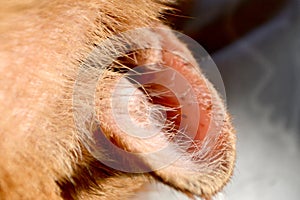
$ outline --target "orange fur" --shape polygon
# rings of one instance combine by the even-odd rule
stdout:
[[[73,88],[79,65],[90,53],[94,45],[111,35],[137,27],[153,26],[160,23],[161,12],[168,7],[164,4],[170,2],[166,0],[142,0],[138,1],[124,0],[117,1],[95,0],[77,1],[71,0],[61,1],[57,0],[49,1],[6,1],[2,0],[0,12],[0,105],[0,199],[124,199],[132,197],[136,191],[146,183],[153,179],[150,174],[132,174],[116,171],[96,161],[82,145],[85,139],[76,129],[73,119],[72,106],[72,100]],[[234,135],[227,136],[231,147],[234,149]],[[228,149],[232,155],[234,150]],[[168,180],[162,180],[168,184]],[[227,128],[230,132],[232,127]],[[230,174],[232,170],[230,165]]]

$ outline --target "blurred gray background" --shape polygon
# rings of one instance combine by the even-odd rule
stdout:
[[[296,200],[300,199],[300,119],[300,36],[299,25],[300,4],[293,2],[268,23],[220,51],[213,56],[223,75],[227,91],[228,106],[233,115],[235,124],[237,129],[238,139],[237,151],[238,155],[236,170],[232,182],[227,189],[228,199],[236,200],[240,199],[247,200],[259,199],[268,200],[278,200],[285,199]]]

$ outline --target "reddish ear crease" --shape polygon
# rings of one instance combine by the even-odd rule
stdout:
[[[190,83],[193,88],[200,88],[201,86],[201,91],[206,94],[207,93],[209,94],[210,90],[206,84],[206,81],[200,77],[199,76],[198,74],[194,73],[188,69],[193,67],[194,66],[190,66],[186,66],[190,64],[184,62],[178,57],[169,52],[165,51],[164,53],[163,51],[163,61],[166,66],[170,66],[184,76],[186,80],[194,80],[190,82]],[[195,140],[203,140],[205,137],[208,130],[211,119],[211,104],[207,104],[203,103],[204,101],[203,96],[204,96],[206,102],[211,102],[212,100],[211,95],[203,95],[199,94],[198,100],[199,99],[199,103],[200,119],[198,123],[198,130],[197,134],[194,136],[190,136]],[[193,110],[189,111],[193,113]],[[197,123],[198,122],[191,122],[193,123]]]
[[[195,91],[198,102],[200,117],[200,121],[192,121],[195,119],[190,119],[192,123],[198,123],[198,130],[196,136],[192,137],[196,144],[192,147],[180,158],[166,166],[157,170],[151,162],[143,157],[140,158],[153,169],[158,179],[179,190],[209,199],[224,187],[231,177],[235,161],[235,133],[229,116],[226,112],[224,104],[217,92],[204,76],[198,68],[195,60],[187,48],[170,31],[162,30],[163,31],[154,32],[152,36],[160,39],[162,49],[172,49],[180,55],[187,59],[188,63],[171,52],[163,50],[160,53],[160,57],[159,62],[171,67],[182,75],[190,84]],[[109,79],[111,83],[106,82],[98,83],[103,86],[97,97],[100,101],[96,103],[100,113],[99,118],[102,123],[102,127],[107,137],[114,140],[115,144],[127,151],[132,152],[144,153],[154,151],[158,148],[168,145],[169,139],[156,138],[146,141],[130,136],[114,124],[110,103],[110,97],[103,96],[111,91],[120,78],[120,75],[112,75],[115,77]],[[208,135],[210,124],[216,123],[213,111],[214,105],[217,110],[224,111],[222,123],[216,134]],[[178,101],[172,97],[152,99],[156,103],[164,106],[169,105],[177,107]],[[167,113],[167,117],[175,119],[175,124],[179,124],[181,119],[174,117],[181,114],[180,108],[171,112]],[[144,104],[139,105],[138,100],[132,110],[133,113],[142,113],[147,111]],[[152,59],[147,61],[147,58],[141,58],[142,62],[136,64],[152,63]],[[159,90],[165,89],[160,86],[151,85],[154,89]],[[209,140],[214,141],[211,143],[204,143]],[[167,155],[161,155],[161,160]],[[107,87],[103,87],[106,83]],[[175,149],[174,154],[177,154]]]

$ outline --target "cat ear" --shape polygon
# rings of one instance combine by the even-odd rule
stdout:
[[[223,102],[216,90],[201,71],[191,53],[182,42],[178,40],[171,30],[164,28],[150,28],[145,31],[139,32],[135,37],[140,44],[145,40],[147,45],[152,44],[153,48],[141,49],[131,52],[131,55],[120,58],[110,66],[110,70],[102,73],[102,77],[98,83],[95,96],[96,113],[97,119],[100,123],[101,131],[94,132],[92,138],[97,141],[93,153],[101,162],[101,156],[106,155],[108,159],[104,159],[105,164],[116,169],[132,173],[149,173],[163,182],[181,191],[197,195],[205,198],[209,198],[221,190],[230,178],[234,167],[235,157],[235,133]],[[128,68],[125,72],[117,71],[122,68]]]

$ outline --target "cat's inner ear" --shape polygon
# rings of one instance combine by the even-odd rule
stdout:
[[[101,68],[101,78],[97,83],[95,95],[96,119],[100,122],[99,126],[101,130],[92,136],[97,140],[97,134],[103,134],[111,144],[109,148],[119,166],[127,165],[118,169],[124,171],[150,173],[163,182],[181,191],[208,198],[220,191],[229,180],[233,170],[235,158],[235,138],[234,131],[223,101],[215,89],[200,70],[198,65],[192,54],[187,48],[169,29],[163,28],[157,29],[148,29],[145,33],[137,35],[139,43],[151,44],[150,48],[139,48],[129,51],[124,55],[116,56],[107,68]],[[134,166],[132,170],[137,171],[130,171],[130,165]],[[104,142],[100,144],[102,151]]]

